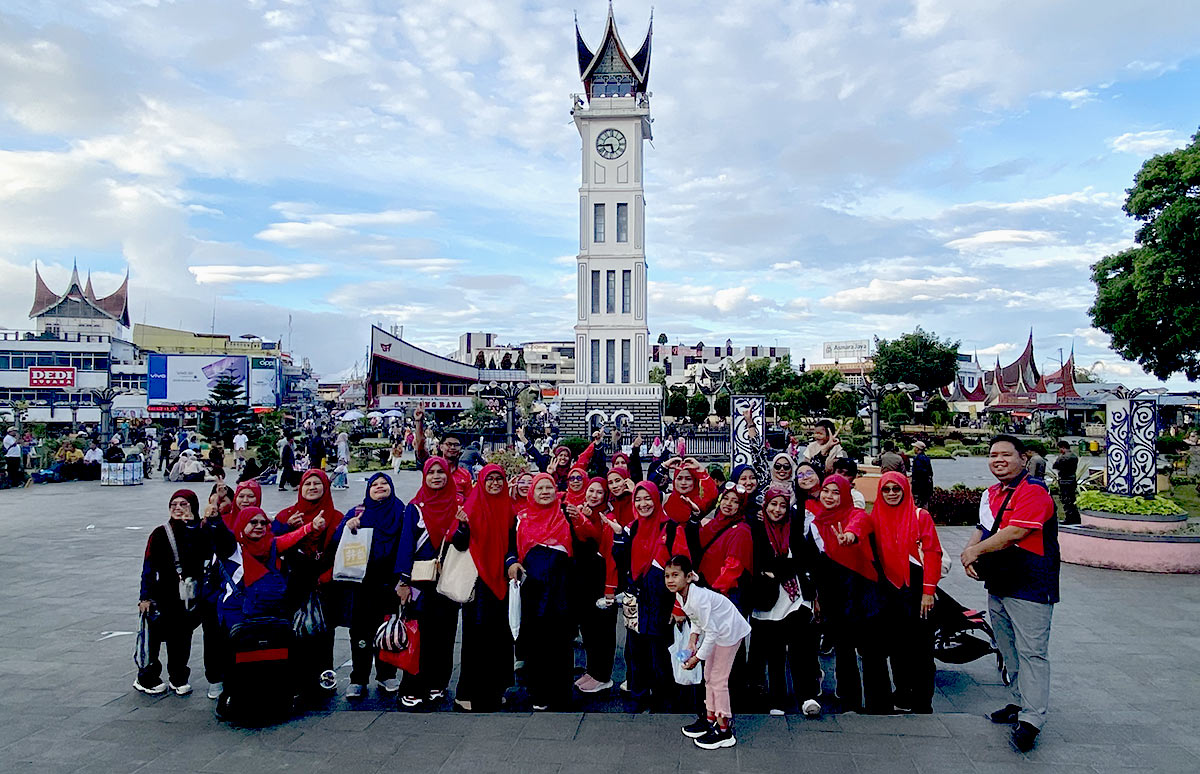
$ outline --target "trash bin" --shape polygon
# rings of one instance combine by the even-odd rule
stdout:
[[[1089,452],[1093,453],[1097,453],[1099,450],[1099,444],[1097,440],[1092,440],[1088,442],[1088,448]]]

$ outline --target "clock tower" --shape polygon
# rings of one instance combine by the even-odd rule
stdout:
[[[660,386],[648,381],[649,337],[647,322],[647,278],[645,256],[644,142],[651,139],[650,94],[647,90],[653,21],[639,50],[631,56],[619,37],[610,3],[604,36],[594,52],[585,43],[576,24],[577,53],[584,93],[574,95],[571,114],[582,141],[581,164],[579,253],[577,260],[577,321],[575,327],[576,383],[561,385],[560,432],[565,436],[588,436],[592,430],[608,425],[653,438],[661,432]]]

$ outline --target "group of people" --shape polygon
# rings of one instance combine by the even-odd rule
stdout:
[[[734,745],[733,707],[818,715],[827,707],[872,713],[931,712],[934,692],[933,627],[929,617],[943,569],[942,548],[930,514],[916,503],[908,477],[898,470],[882,475],[870,513],[857,504],[851,478],[836,472],[832,432],[800,461],[778,452],[766,466],[737,465],[722,485],[692,459],[654,460],[643,477],[641,451],[615,455],[597,476],[595,442],[576,456],[564,445],[534,459],[537,472],[486,465],[475,476],[461,463],[462,437],[447,432],[436,455],[422,454],[422,485],[404,501],[386,473],[370,476],[362,503],[344,514],[334,508],[329,478],[318,468],[301,475],[296,503],[271,517],[263,511],[257,483],[215,487],[203,512],[190,489],[171,495],[169,521],[149,536],[142,578],[140,609],[153,614],[153,657],[140,671],[134,688],[147,693],[189,692],[188,650],[195,627],[204,626],[204,662],[212,699],[220,696],[230,661],[229,630],[239,622],[269,614],[288,619],[317,600],[328,627],[296,639],[293,656],[296,693],[321,701],[333,692],[333,631],[338,626],[349,628],[352,662],[347,699],[364,696],[373,670],[380,689],[411,709],[437,705],[451,688],[456,632],[462,626],[459,679],[453,691],[455,710],[497,711],[508,703],[520,672],[534,711],[569,707],[573,690],[592,695],[613,688],[618,632],[625,631],[623,692],[653,711],[697,710],[697,720],[682,729],[706,750]],[[1031,625],[1048,637],[1049,617],[1029,606],[1057,602],[1057,551],[1045,515],[1046,490],[1022,476],[1003,478],[990,498],[993,516],[962,554],[969,576],[987,578],[998,632],[1019,692],[998,719],[1034,729],[1029,744],[1045,717],[1046,663],[1017,653]],[[388,619],[413,620],[420,635],[419,668],[399,674],[375,646],[376,632]],[[342,536],[372,529],[365,574],[354,582],[335,579],[332,572]],[[1037,575],[1036,601],[1015,600],[996,558]],[[833,649],[835,689],[824,694],[821,648]],[[573,680],[576,637],[582,640],[584,674]],[[471,591],[463,600],[446,589],[465,578]],[[167,644],[168,683],[162,682],[159,643]],[[194,599],[187,600],[185,578],[202,580]],[[1021,446],[1017,439],[999,438],[992,450]]]

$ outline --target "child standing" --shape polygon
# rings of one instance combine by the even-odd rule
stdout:
[[[721,593],[693,584],[697,577],[693,572],[691,560],[685,555],[676,555],[670,559],[664,568],[664,579],[667,589],[676,594],[678,603],[694,628],[688,648],[693,653],[682,663],[685,669],[694,669],[703,660],[704,666],[706,717],[684,727],[681,731],[703,749],[716,749],[735,746],[736,742],[733,732],[729,688],[729,676],[741,642],[750,634],[750,626],[731,601]]]

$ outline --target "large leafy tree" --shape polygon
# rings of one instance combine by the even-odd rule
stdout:
[[[918,326],[913,332],[904,334],[893,340],[876,340],[876,351],[871,381],[880,384],[905,382],[914,384],[925,394],[953,382],[957,373],[957,355],[960,341],[942,340],[935,333],[926,331]]]
[[[1187,147],[1148,159],[1137,173],[1124,205],[1125,212],[1140,223],[1135,236],[1136,247],[1105,257],[1093,266],[1092,279],[1098,290],[1090,314],[1095,327],[1111,335],[1113,349],[1125,359],[1137,362],[1144,370],[1163,380],[1180,371],[1192,380],[1200,379],[1200,130]]]

